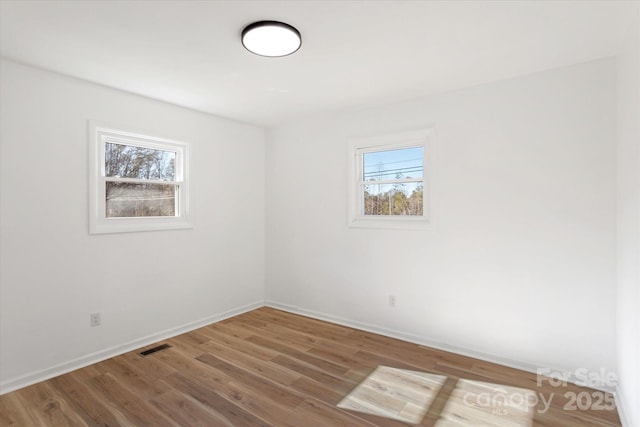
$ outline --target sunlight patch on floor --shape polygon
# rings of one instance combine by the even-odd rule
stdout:
[[[435,426],[439,427],[484,426],[507,427],[531,427],[536,398],[536,394],[531,390],[484,382],[460,379],[448,400]]]
[[[420,422],[440,389],[446,380],[446,376],[380,366],[338,404],[338,407],[415,424]]]

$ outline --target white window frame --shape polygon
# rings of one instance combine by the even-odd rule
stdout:
[[[89,121],[89,234],[96,234],[181,229],[193,228],[190,205],[189,154],[190,147],[188,143],[146,135],[135,131],[125,130],[119,126],[113,126]],[[106,217],[106,181],[141,183],[154,182],[173,185],[177,185],[176,215],[169,217]],[[158,181],[139,179],[113,178],[106,177],[105,168],[105,149],[106,143],[114,143],[167,151],[172,151],[176,153],[175,167],[175,181]]]
[[[406,229],[431,229],[430,180],[431,173],[430,166],[434,132],[434,128],[429,128],[368,137],[353,138],[349,139],[349,179],[348,222],[349,227],[358,228]],[[363,155],[367,153],[408,148],[423,147],[424,151],[423,166],[423,216],[397,215],[364,215],[363,176]],[[389,184],[402,181],[402,180],[389,180]],[[414,178],[409,181],[416,182]]]

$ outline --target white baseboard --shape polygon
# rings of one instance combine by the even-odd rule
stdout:
[[[567,372],[569,370],[538,363],[519,361],[451,345],[431,338],[385,328],[378,325],[356,321],[349,319],[285,304],[270,300],[266,300],[265,305],[276,309],[317,319],[393,338],[449,352],[490,362],[536,374],[541,366],[559,372]],[[590,387],[595,389],[609,393],[615,393],[614,389],[606,387]],[[567,381],[575,384],[575,381],[568,377]]]
[[[624,400],[619,386],[617,386],[614,395],[616,407],[619,415],[622,427],[633,427],[624,409]]]
[[[32,372],[14,379],[10,379],[0,383],[0,395],[58,376],[116,356],[154,343],[158,341],[170,338],[211,324],[264,306],[264,301],[261,300],[248,304],[217,314],[173,328],[139,338],[120,345],[113,346],[66,362],[45,369]]]

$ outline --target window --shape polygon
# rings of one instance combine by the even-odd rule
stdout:
[[[189,205],[187,173],[188,161],[188,144],[109,128],[90,123],[90,233],[105,233],[190,228]]]
[[[382,228],[424,228],[429,226],[428,203],[428,151],[432,130],[419,130],[375,137],[353,139],[350,144],[350,181],[349,223],[351,227]]]

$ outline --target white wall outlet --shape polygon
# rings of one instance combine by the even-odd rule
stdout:
[[[91,313],[90,316],[90,323],[91,327],[95,327],[100,326],[101,322],[101,316],[99,312],[97,313]]]
[[[391,307],[395,307],[396,303],[396,299],[395,295],[389,295],[389,306]]]

